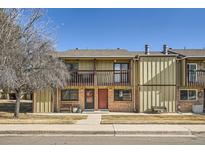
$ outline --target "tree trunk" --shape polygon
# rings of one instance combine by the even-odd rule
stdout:
[[[20,92],[21,93],[19,89],[18,92],[17,90],[15,94],[16,98],[16,103],[15,107],[14,118],[18,118],[19,117],[20,105],[20,94],[21,96]]]

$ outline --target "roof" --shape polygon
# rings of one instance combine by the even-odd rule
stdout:
[[[170,51],[175,53],[178,54],[182,55],[186,57],[205,57],[205,49],[171,49]]]
[[[67,58],[65,57],[74,58],[91,58],[89,57],[100,58],[133,58],[137,56],[147,56],[144,51],[130,51],[123,49],[77,49],[73,50],[69,50],[61,52],[55,52],[52,54],[60,58]],[[149,57],[150,56],[157,56],[157,55],[161,56],[165,56],[162,52],[158,51],[150,51]]]
[[[134,52],[130,52],[124,49],[91,49],[93,50],[89,49],[79,49],[75,50],[70,50],[62,52],[55,52],[55,55],[58,57],[135,57],[136,54]]]

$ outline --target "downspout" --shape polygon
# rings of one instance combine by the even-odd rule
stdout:
[[[133,91],[134,106],[134,110],[136,113],[136,60],[139,60],[139,56],[138,55],[134,58],[133,59],[133,67],[134,71],[133,69],[134,76],[133,74],[134,81],[133,79],[133,84],[134,88],[133,86],[134,93]]]

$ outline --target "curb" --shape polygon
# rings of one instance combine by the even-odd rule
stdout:
[[[191,134],[194,135],[205,136],[205,131],[191,131]]]
[[[35,135],[40,134],[38,135],[49,134],[54,134],[58,135],[59,134],[76,135],[114,135],[112,136],[119,135],[200,135],[205,136],[205,131],[196,132],[196,131],[191,132],[189,131],[55,131],[57,130],[53,131],[35,130],[36,131],[30,130],[23,131],[17,130],[8,130],[6,131],[0,131],[0,133],[1,135],[6,134],[11,134],[9,135],[16,134],[31,134]]]
[[[48,131],[34,130],[36,131],[31,130],[25,131],[21,131],[17,130],[11,131],[7,130],[9,131],[0,131],[0,134],[66,134],[73,135],[71,134],[75,135],[79,134],[80,135],[107,135],[105,134],[109,135],[113,135],[112,134],[114,135],[114,131]]]
[[[116,131],[116,135],[190,135],[190,132],[188,131]]]
[[[148,123],[119,123],[121,122],[114,123],[110,122],[112,123],[106,122],[100,122],[101,125],[116,125],[120,124],[125,125],[204,125],[205,123],[150,123],[152,122]]]

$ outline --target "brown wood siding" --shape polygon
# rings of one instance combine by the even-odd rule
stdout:
[[[48,113],[46,112],[52,112],[52,107],[51,109],[52,105],[51,94],[51,90],[50,88],[46,88],[48,89],[39,90],[35,92],[34,97],[35,95],[34,103],[34,107],[35,111],[34,112],[44,113],[44,112]]]
[[[139,66],[139,71],[138,69],[139,75],[139,90],[140,112],[145,112],[150,109],[151,109],[152,106],[164,106],[166,107],[168,112],[175,112],[176,110],[176,92],[175,94],[176,86],[176,57],[153,57],[149,56],[151,57],[140,57]]]

